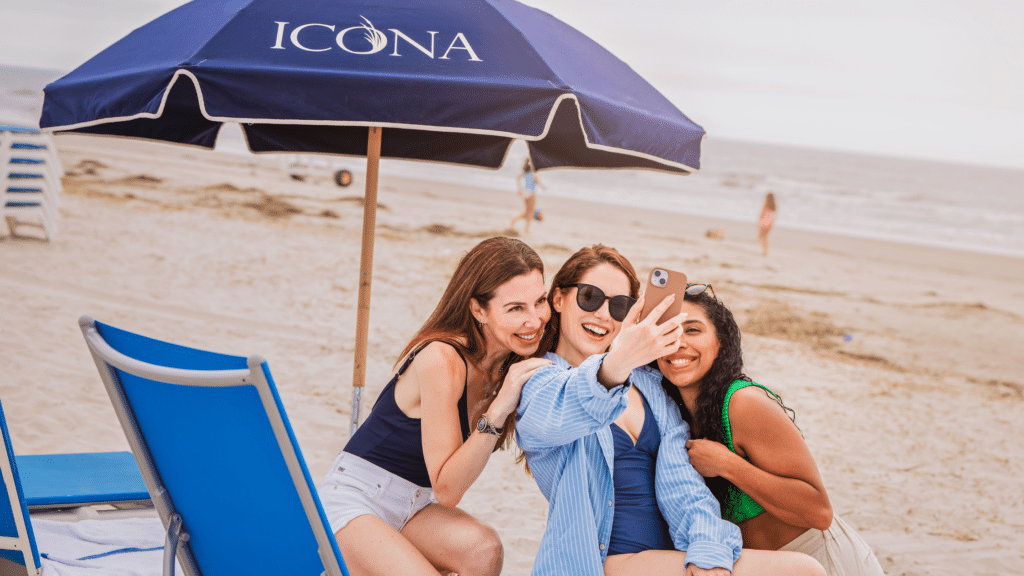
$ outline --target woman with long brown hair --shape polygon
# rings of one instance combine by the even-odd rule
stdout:
[[[544,284],[542,259],[528,246],[515,238],[492,238],[479,243],[461,259],[437,307],[402,352],[395,375],[381,393],[367,420],[352,436],[319,488],[319,495],[347,565],[352,575],[433,575],[452,572],[464,576],[496,576],[501,570],[504,551],[495,531],[455,506],[480,474],[493,451],[507,443],[523,383],[547,360],[530,358],[536,350],[550,314]]]

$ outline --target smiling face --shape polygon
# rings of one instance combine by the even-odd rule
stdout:
[[[473,315],[480,324],[484,335],[488,354],[512,352],[523,357],[529,357],[537,350],[544,327],[550,317],[550,310],[546,297],[543,275],[540,271],[535,270],[527,274],[514,277],[497,288],[485,309],[475,300],[471,300],[471,307]]]
[[[589,356],[606,352],[621,328],[621,322],[613,320],[609,313],[607,300],[595,312],[587,312],[580,308],[576,301],[577,287],[563,289],[555,288],[552,300],[555,310],[560,313],[559,338],[555,352],[573,366],[578,366]],[[593,285],[602,290],[606,296],[611,297],[622,295],[630,296],[630,284],[625,272],[606,262],[589,269],[577,282]]]
[[[717,333],[713,324],[708,318],[703,307],[685,300],[681,305],[681,312],[687,312],[687,318],[683,325],[683,334],[680,340],[680,346],[677,351],[658,360],[658,366],[663,375],[685,395],[687,388],[695,389],[712,366],[718,356],[720,345]]]

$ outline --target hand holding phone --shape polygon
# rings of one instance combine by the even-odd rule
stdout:
[[[681,324],[685,321],[686,313],[681,313],[679,303],[683,299],[685,288],[685,276],[683,276],[683,286],[678,297],[670,290],[654,291],[658,303],[651,304],[646,293],[641,295],[638,305],[631,308],[623,322],[621,330],[611,350],[604,359],[597,375],[598,381],[609,389],[624,382],[628,377],[631,370],[674,352],[678,349]],[[653,275],[655,287],[664,288],[668,285],[668,276]],[[647,318],[637,320],[641,316],[640,307]],[[665,269],[657,269],[664,273]]]

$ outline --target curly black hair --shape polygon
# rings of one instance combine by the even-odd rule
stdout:
[[[696,403],[695,413],[691,414],[683,402],[678,388],[663,376],[662,384],[667,393],[677,404],[683,419],[689,424],[692,438],[711,440],[725,444],[725,439],[722,413],[726,394],[731,384],[737,380],[752,381],[744,374],[741,344],[741,333],[733,314],[722,302],[706,290],[698,294],[685,296],[685,300],[701,307],[715,329],[719,343],[718,354],[711,367],[701,380]],[[704,478],[708,486],[720,503],[724,504],[731,482],[721,477]],[[780,405],[793,417],[792,411],[779,400]]]

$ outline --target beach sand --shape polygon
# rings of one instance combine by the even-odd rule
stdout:
[[[1024,574],[1024,448],[1024,381],[1019,372],[1024,336],[1024,265],[1016,259],[781,229],[773,230],[771,255],[761,257],[755,225],[544,197],[539,201],[546,217],[524,238],[544,258],[548,279],[575,249],[599,242],[619,248],[644,276],[654,265],[685,271],[692,281],[709,282],[736,313],[744,332],[747,375],[775,389],[797,413],[797,420],[819,464],[835,510],[862,533],[889,574]],[[362,209],[363,160],[352,159],[354,186],[338,189],[326,174],[303,183],[291,179],[273,161],[147,143],[62,135],[56,139],[67,171],[60,235],[51,243],[34,239],[30,228],[19,229],[25,236],[0,240],[0,390],[15,450],[19,454],[129,449],[76,324],[81,314],[156,338],[232,354],[266,356],[312,475],[318,482],[348,437]],[[511,182],[505,192],[391,177],[381,172],[364,415],[387,380],[400,349],[434,307],[460,255],[483,238],[509,233],[506,223],[522,207]],[[497,453],[460,506],[497,528],[505,545],[505,575],[528,575],[545,525],[546,504],[531,478],[505,453]],[[724,240],[707,239],[704,231],[721,227]]]

